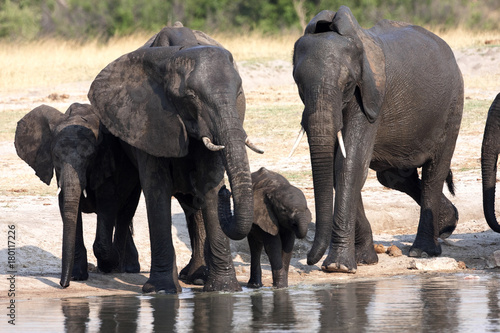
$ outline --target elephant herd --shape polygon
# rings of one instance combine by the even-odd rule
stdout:
[[[86,251],[83,240],[82,213],[97,213],[97,230],[93,248],[100,272],[140,272],[138,254],[133,239],[133,218],[142,192],[145,199],[151,246],[151,266],[149,278],[142,288],[144,292],[176,293],[181,291],[179,279],[204,284],[204,291],[241,291],[231,257],[230,240],[248,239],[251,255],[250,287],[262,287],[260,257],[264,247],[271,264],[274,288],[288,286],[288,269],[295,239],[305,237],[311,217],[304,194],[280,175],[264,168],[251,173],[246,148],[262,153],[248,138],[243,126],[246,104],[242,81],[231,53],[206,34],[177,24],[164,28],[141,47],[114,60],[98,74],[87,93],[90,104],[72,104],[64,114],[47,105],[38,106],[18,122],[15,137],[17,154],[33,168],[40,179],[49,185],[55,169],[63,228],[61,287],[68,287],[71,281],[88,279]],[[409,194],[421,208],[417,234],[408,255],[416,257],[438,256],[442,252],[437,238],[448,238],[458,223],[458,211],[442,192],[443,184],[454,194],[453,178],[450,165],[461,122],[464,98],[463,79],[450,47],[441,39],[423,28],[405,23],[385,20],[368,29],[361,28],[349,9],[343,6],[336,12],[324,10],[313,18],[295,44],[293,54],[293,74],[304,109],[301,124],[308,138],[314,187],[316,228],[313,245],[307,256],[308,265],[316,264],[329,248],[328,254],[322,265],[323,271],[355,273],[358,264],[375,264],[378,260],[369,222],[365,215],[361,193],[369,168],[376,171],[378,180],[385,186]],[[500,151],[500,93],[489,111],[483,143],[482,162],[485,216],[492,229],[500,233],[494,210],[497,155]],[[172,236],[171,197],[178,200],[185,213],[192,247],[191,262],[178,274]],[[226,172],[231,192],[224,185]]]

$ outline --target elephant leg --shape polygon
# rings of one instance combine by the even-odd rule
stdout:
[[[279,282],[275,284],[274,282],[275,280],[273,274],[273,286],[277,288],[284,288],[288,287],[288,277],[289,267],[291,259],[293,253],[293,249],[296,237],[294,233],[286,230],[280,232],[281,243],[282,247],[281,259],[283,267],[282,268],[280,274]]]
[[[378,256],[374,248],[373,240],[373,236],[371,226],[365,214],[362,198],[360,193],[358,204],[357,213],[356,228],[355,232],[356,236],[355,240],[356,260],[357,264],[364,265],[370,265],[378,263]]]
[[[250,274],[250,278],[247,284],[247,287],[252,288],[259,288],[263,286],[262,281],[261,257],[263,247],[263,243],[261,239],[250,232],[247,238],[250,250],[251,260]]]
[[[112,204],[108,206],[106,203],[97,201],[97,222],[96,237],[93,246],[93,251],[98,263],[98,268],[101,272],[108,273],[115,271],[117,269],[119,262],[119,255],[113,245],[113,233],[116,217],[116,212],[114,208],[105,208],[114,206]]]
[[[287,273],[289,272],[285,268],[282,260],[283,248],[280,235],[273,236],[267,233],[262,233],[262,241],[271,266],[273,281],[273,287],[280,288],[287,287],[288,283],[288,278]]]
[[[242,291],[241,287],[237,279],[231,254],[229,239],[221,229],[218,216],[218,192],[222,185],[222,181],[218,186],[208,191],[205,197],[205,205],[202,209],[208,244],[208,252],[206,260],[209,268],[209,275],[204,287],[204,291]]]
[[[206,234],[202,210],[195,210],[189,207],[188,207],[179,200],[186,216],[187,225],[190,238],[192,253],[189,263],[182,269],[178,278],[190,284],[201,285],[205,283],[208,277],[208,268],[205,261],[205,256]]]
[[[145,293],[155,292],[168,293],[177,293],[182,291],[178,279],[175,251],[172,239],[172,223],[171,210],[172,182],[169,175],[171,174],[168,166],[163,159],[155,157],[139,150],[136,150],[137,159],[141,186],[142,186],[146,204],[150,237],[151,255],[151,263],[150,276],[148,280],[144,285],[142,289]]]
[[[93,246],[93,251],[97,260],[98,268],[101,272],[108,273],[118,270],[119,262],[119,254],[113,246],[113,233],[116,221],[118,210],[117,189],[112,180],[109,179],[95,191],[96,201],[97,227],[95,240]]]
[[[449,172],[449,167],[453,150],[444,152],[433,160],[426,162],[422,168],[422,184],[421,207],[420,218],[415,241],[410,249],[409,256],[414,257],[422,257],[437,256],[441,254],[441,247],[437,239],[439,236],[439,225],[438,221],[442,199],[442,188],[447,176]]]
[[[121,209],[118,213],[115,230],[115,236],[113,242],[113,246],[119,255],[119,272],[136,273],[140,272],[140,266],[138,256],[138,252],[133,239],[133,216],[134,216],[140,199],[141,189],[139,182],[127,198]]]
[[[88,279],[88,272],[87,251],[84,244],[83,233],[82,218],[81,211],[79,211],[77,221],[76,232],[75,247],[74,264],[72,272],[72,280],[80,281]]]
[[[376,132],[374,127],[369,125],[362,112],[352,106],[345,116],[343,129],[346,152],[346,159],[339,151],[335,155],[335,201],[331,242],[328,255],[322,265],[323,271],[333,272],[355,273],[357,269],[356,256],[356,228],[358,224],[366,229],[367,222],[359,223],[358,219],[360,215],[358,211],[363,206],[360,202],[361,192],[366,179],[374,145]]]
[[[405,193],[415,200],[415,202],[421,207],[422,191],[421,179],[419,178],[417,168],[412,169],[390,169],[377,172],[377,177],[380,183],[385,186]],[[438,226],[439,224],[439,237],[442,239],[449,237],[455,229],[458,223],[458,212],[456,208],[446,196],[441,192],[441,203],[439,213]]]

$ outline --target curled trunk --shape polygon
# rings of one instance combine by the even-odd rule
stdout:
[[[495,213],[495,193],[496,183],[497,161],[500,150],[500,94],[498,94],[489,110],[483,138],[481,156],[482,181],[483,197],[483,209],[486,221],[493,231],[500,233],[500,226],[497,221]]]
[[[220,215],[219,218],[222,230],[230,239],[237,240],[245,238],[249,233],[253,223],[253,202],[252,185],[249,164],[246,152],[245,143],[246,136],[244,131],[241,126],[237,122],[237,120],[232,120],[236,123],[227,130],[222,131],[221,142],[225,147],[223,151],[225,168],[227,173],[232,192],[234,208],[234,215],[227,211],[228,214]]]
[[[73,269],[75,253],[75,246],[77,223],[79,212],[79,204],[81,193],[81,188],[77,172],[73,168],[71,165],[66,164],[62,167],[59,183],[61,187],[61,192],[59,195],[59,199],[60,211],[63,222],[63,233],[62,256],[62,268],[60,284],[64,289],[69,286]]]

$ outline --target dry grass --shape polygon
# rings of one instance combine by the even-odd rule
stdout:
[[[95,41],[81,43],[74,41],[66,41],[51,39],[21,44],[15,44],[7,42],[0,42],[0,91],[7,92],[25,89],[32,87],[49,86],[65,83],[92,80],[102,68],[121,55],[131,51],[142,45],[151,36],[143,34],[139,34],[131,36],[112,39],[107,44],[102,44]],[[293,46],[299,35],[289,34],[278,36],[266,36],[254,33],[236,38],[228,34],[214,35],[216,39],[232,52],[237,61],[258,62],[263,62],[275,59],[291,61]],[[436,32],[454,48],[462,48],[483,45],[486,40],[495,40],[500,44],[500,32],[471,32],[459,29],[451,31]]]
[[[500,31],[480,31],[472,32],[474,31],[465,30],[461,28],[458,28],[453,30],[434,30],[433,32],[439,36],[449,44],[452,49],[459,49],[463,48],[476,47],[488,45],[500,45]]]

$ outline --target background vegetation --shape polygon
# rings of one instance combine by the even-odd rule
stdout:
[[[213,33],[256,31],[260,33],[276,33],[286,31],[300,31],[313,16],[323,9],[337,10],[340,5],[348,5],[362,26],[367,27],[384,18],[406,21],[436,29],[451,29],[459,27],[476,30],[492,30],[500,28],[500,12],[498,0],[312,0],[171,0],[106,0],[0,0],[0,38],[16,40],[30,40],[46,36],[85,39],[98,37],[106,39],[115,36],[129,35],[138,31],[147,32],[157,31],[164,26],[179,21],[191,28]]]

